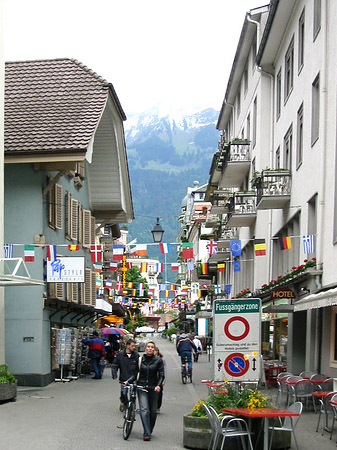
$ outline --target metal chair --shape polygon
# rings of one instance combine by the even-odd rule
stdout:
[[[220,450],[223,450],[226,438],[239,437],[244,444],[243,438],[247,436],[250,450],[254,450],[253,449],[251,438],[247,423],[244,419],[232,417],[225,423],[225,418],[221,418],[213,408],[209,405],[209,409],[213,417],[213,422],[215,426],[215,436],[213,444],[212,450],[216,450],[217,448],[219,437],[222,436],[222,440]]]
[[[211,438],[209,443],[208,450],[210,450],[212,446],[212,443],[214,440],[217,432],[216,429],[215,421],[213,415],[208,407],[204,404],[203,405],[205,410],[211,427]],[[222,425],[224,421],[233,418],[233,416],[229,415],[221,417],[221,425]]]
[[[288,404],[288,399],[289,391],[288,387],[285,383],[289,376],[279,376],[276,382],[277,382],[278,390],[276,400],[276,406],[278,407],[281,405],[282,401],[283,395],[287,395],[286,396],[285,404]]]
[[[331,392],[324,397],[319,399],[320,408],[319,413],[318,421],[317,423],[316,432],[318,432],[321,418],[322,413],[325,417],[325,421],[323,429],[328,429],[328,417],[333,414],[333,408],[331,404],[329,403],[332,399],[337,393],[337,392]]]
[[[269,427],[272,431],[270,439],[270,443],[269,450],[271,449],[274,432],[274,430],[283,432],[292,432],[293,434],[297,449],[298,450],[298,445],[295,434],[295,428],[297,424],[300,417],[300,416],[296,417],[286,417],[282,426],[281,418],[280,421],[280,427]],[[301,402],[294,402],[288,409],[288,411],[301,415],[303,408],[303,406]]]
[[[300,373],[299,376],[303,377],[301,378],[309,379],[312,377],[310,376],[316,375],[316,372],[310,371],[304,371]]]
[[[315,390],[315,385],[309,380],[302,379],[297,382],[294,386],[295,402],[300,401],[304,399],[305,399],[307,407],[308,405],[308,399],[312,400],[312,401],[315,413],[316,411],[316,407],[314,399],[312,394]]]
[[[321,374],[315,374],[310,377],[311,382],[312,381],[320,381],[324,382],[327,378],[325,375]]]
[[[321,390],[324,391],[333,391],[333,379],[331,378],[327,378],[320,386]]]
[[[299,381],[304,379],[303,378],[299,376],[290,376],[288,377],[287,377],[285,381],[284,381],[287,388],[287,406],[289,406],[291,402],[292,397],[294,401],[296,401],[296,397],[294,389],[294,385]],[[287,384],[290,383],[292,384]]]
[[[333,415],[333,419],[332,423],[330,436],[330,440],[332,439],[332,435],[335,421],[337,420],[337,407],[333,405],[329,405],[332,407]],[[335,401],[337,401],[337,394],[335,393],[333,393],[333,395],[330,400]],[[337,441],[336,442],[337,444]]]

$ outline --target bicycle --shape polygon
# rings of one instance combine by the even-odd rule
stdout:
[[[129,398],[127,406],[125,411],[123,429],[123,439],[126,440],[128,439],[131,433],[135,419],[136,413],[136,392],[137,388],[135,384],[129,384],[131,385],[126,385],[125,388],[128,389],[128,396]]]
[[[181,369],[182,383],[185,384],[187,383],[187,379],[189,378],[191,383],[192,383],[192,371],[189,371],[188,368],[188,361],[187,356],[185,356],[182,361]]]

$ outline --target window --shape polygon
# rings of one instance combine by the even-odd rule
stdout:
[[[285,99],[285,103],[292,90],[293,86],[293,82],[294,62],[294,38],[293,38],[289,46],[285,56],[285,84],[284,89]]]
[[[247,135],[247,139],[250,140],[250,113],[247,117],[247,123],[246,121],[247,125],[246,127]]]
[[[286,134],[284,138],[284,147],[283,164],[283,168],[291,170],[292,154],[292,126],[291,126]]]
[[[62,213],[63,205],[62,206],[63,194],[62,196],[63,189],[61,185],[55,184],[48,192],[48,224],[50,228],[55,229],[62,229],[62,225],[63,217]]]
[[[304,64],[304,33],[305,29],[304,22],[304,11],[303,11],[299,20],[298,35],[298,72],[300,72]]]
[[[303,159],[303,102],[297,113],[297,144],[296,161],[297,167],[300,165]]]
[[[277,120],[280,116],[281,112],[281,69],[280,69],[277,75],[276,84],[276,116]]]
[[[253,140],[252,145],[253,143],[253,148],[255,147],[256,143],[257,125],[257,98],[254,99],[253,108]]]
[[[319,122],[320,110],[319,112],[320,106],[320,93],[319,91],[320,87],[320,83],[319,74],[314,81],[312,85],[312,113],[311,136],[311,143],[312,145],[316,142],[319,137]]]
[[[244,80],[244,94],[246,94],[248,89],[248,66],[246,65],[244,72],[243,78]]]
[[[315,39],[319,32],[321,27],[321,0],[314,0],[314,12],[313,31],[313,38],[315,41]]]
[[[237,118],[239,117],[241,109],[241,95],[240,88],[237,94]]]
[[[280,162],[280,147],[278,147],[275,153],[275,168],[278,169],[281,167]]]

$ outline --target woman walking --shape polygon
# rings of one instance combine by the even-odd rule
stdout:
[[[164,370],[162,358],[155,356],[155,343],[152,341],[148,341],[145,348],[145,353],[141,359],[139,366],[139,375],[137,383],[137,390],[140,409],[140,414],[143,426],[143,441],[151,441],[151,435],[155,425],[157,413],[158,396],[161,389],[161,385],[164,379]]]

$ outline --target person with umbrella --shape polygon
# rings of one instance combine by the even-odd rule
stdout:
[[[90,340],[82,339],[82,343],[89,347],[88,357],[91,361],[92,367],[94,371],[95,375],[92,379],[102,379],[102,369],[100,365],[100,361],[102,357],[105,357],[105,351],[104,344],[103,340],[99,338],[99,335],[97,331],[94,331],[92,336]]]

